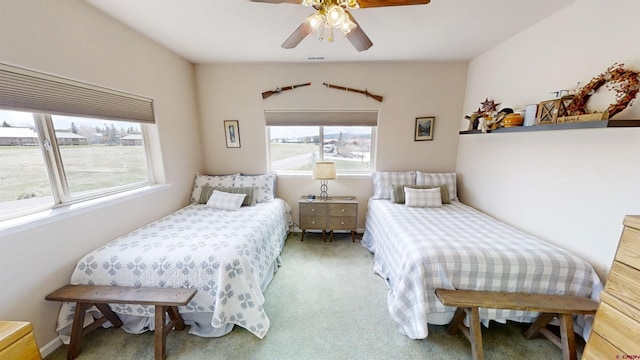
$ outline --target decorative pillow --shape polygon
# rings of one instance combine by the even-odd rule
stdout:
[[[440,185],[445,184],[447,185],[450,198],[453,201],[458,201],[457,191],[456,174],[455,172],[447,173],[424,173],[417,170],[416,179],[416,185]]]
[[[197,172],[190,201],[193,203],[199,203],[203,186],[206,184],[212,187],[233,187],[235,178],[238,174],[222,175],[204,175]]]
[[[205,205],[218,209],[229,210],[238,210],[241,206],[246,194],[234,194],[213,190],[211,196]]]
[[[427,189],[440,188],[441,200],[443,204],[450,204],[451,202],[449,194],[447,185],[439,185],[435,186],[431,185],[394,185],[396,184],[390,186],[390,198],[393,203],[405,204],[405,197],[404,186],[413,189]]]
[[[258,203],[271,201],[275,198],[276,180],[276,174],[267,174],[263,175],[257,175],[253,176],[247,175],[236,175],[233,187],[255,187],[255,194],[256,202]]]
[[[373,180],[373,188],[374,192],[373,197],[375,199],[390,199],[390,193],[389,188],[391,184],[404,185],[416,185],[416,171],[410,171],[408,172],[375,172],[372,174]]]
[[[212,187],[206,184],[202,188],[201,197],[200,195],[199,204],[206,204],[214,190],[228,193],[237,194],[245,194],[246,196],[242,202],[242,206],[254,206],[256,203],[255,192],[255,188],[251,187]]]
[[[411,207],[442,207],[442,203],[440,189],[441,188],[437,187],[432,189],[414,189],[407,187],[404,188],[405,194],[405,198],[406,200],[405,205]]]

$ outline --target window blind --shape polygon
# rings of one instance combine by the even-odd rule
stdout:
[[[0,64],[0,108],[12,110],[74,116],[86,116],[112,120],[129,121],[141,123],[155,123],[152,99],[126,93],[85,83],[4,64]]]
[[[269,126],[377,126],[378,120],[378,110],[345,110],[341,111],[337,110],[333,111],[285,111],[267,110],[265,113],[266,125]]]

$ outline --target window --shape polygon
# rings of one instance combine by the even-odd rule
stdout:
[[[279,173],[307,173],[311,172],[316,161],[332,161],[336,163],[337,173],[371,173],[374,169],[374,162],[377,116],[377,111],[284,112],[268,111],[266,115],[268,128],[268,148],[270,170]]]
[[[12,67],[0,64],[0,221],[56,206],[105,196],[150,184],[152,179],[144,138],[144,123],[153,123],[153,113],[149,118],[148,111],[139,111],[141,104],[147,102],[151,111],[150,99],[132,98],[135,104],[125,104],[130,95]],[[74,95],[69,97],[69,90],[75,91]]]

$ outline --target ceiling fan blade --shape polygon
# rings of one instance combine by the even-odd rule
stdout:
[[[364,51],[370,48],[373,44],[361,27],[357,22],[353,16],[348,12],[347,13],[350,19],[356,24],[356,28],[353,29],[350,33],[346,35],[347,38],[358,51]]]
[[[429,4],[431,0],[357,0],[361,8],[380,7],[396,6],[413,5],[420,5]]]
[[[305,37],[311,33],[311,26],[305,21],[282,43],[281,47],[287,49],[295,48]]]
[[[300,0],[249,0],[253,2],[272,3],[274,4],[287,3],[301,4]]]

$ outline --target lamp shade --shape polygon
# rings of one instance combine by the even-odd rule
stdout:
[[[314,166],[313,175],[313,179],[328,180],[332,180],[336,179],[336,167],[334,162],[316,162]]]

